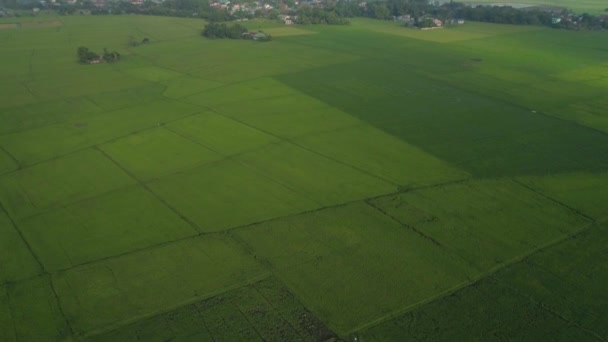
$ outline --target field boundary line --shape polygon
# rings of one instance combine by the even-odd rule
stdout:
[[[134,180],[145,190],[149,193],[161,203],[170,210],[181,219],[190,225],[196,234],[197,233],[201,232],[200,228],[191,220],[183,214],[161,197],[149,188],[148,185],[140,180],[128,170],[115,160],[108,154],[96,145],[93,148],[98,151],[104,156],[118,167],[125,173]]]
[[[101,141],[94,143],[88,144],[83,146],[79,146],[68,152],[63,153],[55,155],[49,158],[38,160],[34,162],[30,163],[22,163],[22,169],[30,168],[35,166],[41,164],[55,160],[78,153],[97,146],[106,144],[122,139],[145,132],[151,130],[159,128],[158,124],[149,124],[148,126],[135,130],[131,131],[130,133],[118,136],[115,136],[106,140]],[[204,112],[199,110],[195,112],[190,113],[178,118],[166,121],[161,124],[165,125],[200,114]],[[6,175],[11,174],[16,172],[19,170],[14,170],[3,174]],[[59,125],[58,123],[53,125]]]
[[[284,314],[277,309],[259,289],[257,285],[260,282],[252,284],[252,286],[255,290],[283,321],[287,323],[293,330],[298,337],[302,339],[302,337],[298,330],[284,315]],[[308,311],[308,309],[299,301],[288,287],[278,278],[281,284],[294,298],[304,309]]]
[[[178,243],[186,240],[198,238],[207,235],[226,235],[239,242],[232,232],[245,229],[265,223],[313,213],[319,211],[343,207],[349,205],[356,203],[361,203],[366,200],[371,200],[407,192],[461,183],[469,180],[467,178],[459,180],[425,186],[379,195],[365,199],[357,199],[336,204],[303,211],[296,213],[275,217],[228,228],[220,231],[204,232],[197,231],[195,234],[169,241],[166,241],[140,248],[135,249],[121,253],[100,258],[88,261],[53,271],[53,274],[68,271],[72,269],[123,257],[133,254],[157,248],[160,248],[174,243]],[[128,187],[139,186],[138,184],[131,184],[126,187],[120,188],[112,191],[121,191]],[[246,249],[246,253],[251,254],[252,249]],[[89,200],[96,197],[86,199]],[[267,267],[271,265],[266,264]]]
[[[16,222],[6,209],[0,198],[0,211],[4,212],[6,216],[10,221],[14,229],[18,234],[24,244],[42,272],[42,274],[49,274],[45,268],[38,255],[34,251],[30,244],[25,237],[21,230],[16,223]]]
[[[80,335],[72,335],[78,340],[89,338],[94,336],[112,332],[132,324],[168,313],[175,311],[186,306],[191,305],[204,300],[209,299],[229,291],[238,289],[268,278],[273,275],[269,271],[264,271],[258,275],[245,280],[205,294],[200,296],[194,297],[171,306],[148,313],[137,315],[123,321],[110,324],[104,327],[97,328]]]
[[[584,218],[589,221],[597,223],[596,219],[592,217],[587,215],[579,210],[568,205],[554,198],[535,188],[527,184],[526,184],[515,178],[511,178],[512,181],[517,184],[542,197],[580,216]]]
[[[2,285],[5,291],[7,300],[10,318],[10,321],[12,324],[13,329],[12,329],[17,342],[20,342],[20,338],[18,332],[17,325],[16,327],[14,315],[13,313],[14,309],[11,298],[8,286],[5,284],[6,285]]]
[[[48,281],[50,285],[50,288],[57,303],[58,309],[68,329],[69,333],[70,336],[74,336],[74,331],[71,325],[70,321],[67,317],[65,313],[54,283],[53,278],[51,274],[48,274],[47,277],[48,277]]]
[[[241,309],[233,300],[230,301],[232,305],[241,315],[250,326],[255,332],[260,339],[260,340],[265,342],[266,340],[258,330],[257,328],[251,321],[244,313]]]
[[[273,133],[257,127],[251,125],[238,119],[236,119],[218,111],[213,111],[217,114],[246,126],[282,140],[304,150],[339,164],[347,167],[364,174],[372,177],[396,187],[399,187],[400,185],[390,180],[378,175],[372,173],[345,162],[326,155],[321,153],[317,151],[304,146],[288,138],[284,138],[277,135]]]
[[[241,165],[249,169],[254,170],[256,174],[284,188],[293,193],[305,198],[321,207],[322,205],[308,195],[302,193],[296,189],[267,175],[264,170],[240,160],[238,157],[242,155],[256,151],[262,150],[267,147],[285,142],[284,140],[280,139],[277,141],[268,143],[256,148],[247,151],[243,151],[232,155],[228,155],[195,140],[179,132],[177,132],[169,128],[165,128],[168,130],[181,137],[221,155],[226,157],[215,162],[229,161],[229,160]],[[189,170],[196,170],[203,165],[198,166]],[[173,174],[177,174],[184,171],[179,171]]]
[[[380,213],[389,218],[393,221],[399,224],[399,225],[416,233],[423,238],[429,241],[438,247],[445,247],[441,243],[432,237],[427,235],[423,232],[419,230],[415,227],[404,223],[399,220],[398,219],[381,208],[375,205],[369,200],[363,200],[366,204]]]
[[[11,173],[19,170],[22,169],[22,166],[20,161],[11,153],[5,148],[1,145],[0,146],[0,151],[4,152],[15,164],[17,167],[17,169],[13,170],[0,174],[1,175],[3,175]]]
[[[390,320],[428,304],[435,302],[463,289],[476,284],[485,279],[501,271],[551,247],[555,246],[578,235],[583,233],[596,225],[594,222],[590,222],[574,232],[561,236],[513,258],[509,261],[491,268],[486,272],[477,276],[454,287],[438,294],[389,313],[372,321],[363,324],[346,333],[350,334],[365,330]]]

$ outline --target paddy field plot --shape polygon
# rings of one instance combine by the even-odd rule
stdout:
[[[331,339],[370,341],[524,339],[602,340],[607,338],[605,243],[608,206],[607,61],[606,32],[564,31],[539,27],[467,23],[456,28],[425,31],[408,30],[394,23],[357,18],[348,26],[286,26],[273,21],[251,20],[245,26],[273,34],[272,42],[207,40],[199,36],[205,22],[198,19],[143,16],[77,16],[19,18],[32,24],[0,31],[0,313],[0,341],[264,340],[269,341],[323,341]],[[122,53],[119,64],[78,65],[74,50],[83,44],[96,52],[106,48]],[[129,46],[129,37],[151,40],[147,45]]]

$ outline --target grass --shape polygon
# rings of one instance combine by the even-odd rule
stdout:
[[[330,338],[369,340],[584,339],[606,338],[605,257],[608,155],[605,32],[555,30],[541,27],[471,23],[441,30],[412,31],[389,22],[355,18],[350,26],[286,26],[274,21],[255,20],[245,23],[250,30],[262,29],[274,36],[271,43],[202,39],[203,20],[131,15],[127,16],[44,16],[18,19],[27,25],[0,31],[0,226],[0,341],[58,340],[323,340]],[[75,49],[82,44],[95,51],[118,50],[123,57],[119,63],[96,65],[77,64]],[[151,43],[136,47],[127,45],[130,37]]]

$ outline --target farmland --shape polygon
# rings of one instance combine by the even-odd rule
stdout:
[[[471,23],[441,30],[411,31],[387,22],[355,18],[350,26],[285,26],[261,20],[247,22],[249,30],[262,29],[274,38],[266,43],[242,40],[207,40],[200,36],[203,20],[145,16],[77,16],[0,19],[0,178],[0,341],[264,340],[269,341],[354,341],[549,339],[591,341],[608,339],[608,298],[603,288],[608,281],[608,101],[608,55],[605,32],[556,30],[540,27]],[[76,50],[82,44],[97,52],[107,48],[121,52],[121,62],[92,65],[78,64]],[[149,44],[132,47],[128,38],[149,38]],[[17,19],[36,23],[16,27]]]

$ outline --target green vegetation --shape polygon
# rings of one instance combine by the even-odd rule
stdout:
[[[202,39],[200,19],[128,15],[40,17],[18,19],[32,24],[13,28],[14,19],[0,19],[0,229],[0,341],[257,340],[310,341],[337,339],[362,341],[528,339],[602,340],[608,338],[606,245],[608,212],[608,55],[605,32],[467,22],[440,30],[407,30],[398,22],[356,18],[347,26],[314,25],[294,27],[267,20],[248,20],[247,28],[272,34],[272,44],[257,44],[228,39]],[[111,45],[122,52],[121,62],[84,66],[75,61],[74,48],[88,45],[93,52]],[[378,4],[371,6],[379,17],[387,13]],[[190,16],[194,7],[184,10],[165,10]],[[153,43],[135,45],[145,36]]]
[[[78,59],[80,63],[87,64],[92,64],[106,62],[112,63],[118,61],[120,58],[120,54],[115,51],[111,52],[104,48],[103,54],[101,55],[89,50],[88,48],[80,46],[77,50]]]
[[[243,39],[243,34],[249,31],[245,27],[239,24],[228,25],[225,23],[209,23],[203,28],[202,35],[208,38],[213,39],[220,38],[239,39]]]

